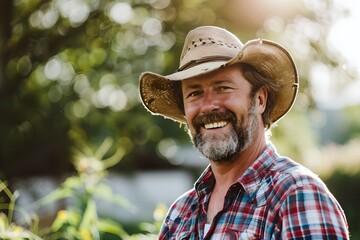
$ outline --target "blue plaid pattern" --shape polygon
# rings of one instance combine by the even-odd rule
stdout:
[[[224,239],[267,239],[349,239],[348,227],[345,215],[340,205],[321,180],[311,171],[291,160],[278,155],[273,145],[269,143],[266,149],[251,166],[228,191],[224,203],[224,208],[214,218],[208,233],[204,236],[204,227],[206,223],[206,213],[210,196],[215,180],[210,166],[206,169],[195,184],[194,188],[179,197],[170,208],[167,216],[164,221],[160,232],[159,239],[194,239]]]

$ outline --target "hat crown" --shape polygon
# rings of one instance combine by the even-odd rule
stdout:
[[[222,28],[211,26],[202,26],[204,27],[199,27],[189,32],[185,40],[183,48],[180,59],[180,65],[179,69],[181,69],[185,66],[191,62],[205,58],[209,61],[213,59],[216,60],[220,57],[230,59],[237,55],[243,45],[241,41],[232,33]]]

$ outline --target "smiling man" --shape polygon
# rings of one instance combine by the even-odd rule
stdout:
[[[192,142],[203,156],[209,160],[209,164],[192,189],[182,195],[171,205],[158,239],[345,239],[349,238],[346,219],[340,205],[321,180],[309,170],[288,158],[279,155],[274,147],[266,136],[271,127],[290,110],[295,100],[298,89],[298,75],[293,59],[286,49],[273,41],[256,39],[243,44],[236,36],[224,29],[211,26],[203,26],[190,31],[185,40],[178,71],[166,76],[150,72],[143,73],[140,78],[140,93],[144,106],[151,112],[185,124]]]

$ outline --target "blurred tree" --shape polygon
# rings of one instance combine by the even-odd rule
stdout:
[[[142,106],[138,94],[138,81],[140,73],[147,70],[167,74],[176,70],[184,38],[189,30],[200,25],[216,25],[227,28],[235,33],[245,42],[249,39],[259,37],[278,41],[290,50],[297,64],[300,75],[300,92],[294,108],[273,132],[273,139],[282,154],[287,155],[298,161],[309,162],[313,155],[308,152],[317,149],[318,139],[310,127],[309,120],[314,125],[322,123],[308,116],[316,115],[313,83],[326,78],[340,88],[356,77],[356,67],[347,62],[328,40],[329,31],[335,21],[349,13],[333,0],[269,0],[265,2],[260,0],[208,0],[2,0],[0,7],[0,179],[12,180],[33,175],[60,175],[71,170],[71,148],[75,145],[80,149],[90,144],[95,150],[106,137],[114,139],[115,143],[108,153],[110,157],[118,148],[125,149],[124,159],[113,170],[128,172],[138,169],[172,168],[159,147],[162,143],[181,145],[189,142],[185,132],[179,125],[159,117],[151,117]],[[351,124],[342,140],[359,137],[359,122],[352,119]],[[356,108],[347,113],[357,120],[358,112]],[[344,157],[341,153],[335,156]]]
[[[166,74],[176,69],[183,41],[188,30],[200,25],[218,25],[232,30],[244,40],[256,37],[269,38],[280,42],[289,48],[298,64],[301,80],[301,91],[294,110],[274,132],[274,140],[280,143],[293,138],[293,121],[298,121],[298,132],[309,132],[307,118],[297,118],[313,106],[312,95],[309,86],[317,62],[343,78],[342,85],[352,77],[341,66],[342,58],[327,45],[326,37],[333,22],[346,12],[338,7],[332,0],[322,1],[297,1],[271,0],[265,5],[258,1],[229,0],[221,1],[187,0],[183,1],[157,0],[129,0],[125,1],[105,0],[9,0],[1,2],[0,23],[0,168],[5,178],[12,178],[37,174],[60,174],[71,169],[71,146],[76,145],[80,148],[86,142],[95,146],[100,144],[107,135],[116,139],[115,147],[126,148],[126,154],[118,169],[127,170],[172,167],[157,151],[158,143],[165,138],[174,138],[174,145],[187,142],[185,131],[173,123],[158,117],[151,117],[141,105],[138,95],[138,79],[141,72],[149,70]],[[284,152],[297,159],[302,159],[303,148],[315,143],[316,139],[309,133],[310,140],[304,143],[288,142]]]
[[[157,16],[165,5],[153,2],[154,6],[146,2],[90,1],[75,0],[61,1],[50,1],[23,0],[25,1],[3,1],[1,8],[1,43],[0,90],[1,165],[1,169],[7,178],[37,174],[60,174],[65,171],[69,170],[70,148],[73,144],[82,145],[85,141],[98,145],[107,135],[117,138],[117,146],[126,147],[129,158],[135,160],[128,166],[137,167],[145,159],[160,166],[167,162],[158,161],[154,150],[157,142],[170,131],[163,132],[169,123],[154,123],[160,119],[151,118],[140,105],[137,88],[139,73],[149,68],[159,72],[166,62],[163,52],[171,48],[175,38],[171,32],[163,32],[161,22]],[[180,135],[184,132],[175,127],[173,135]],[[164,128],[156,127],[164,124]]]

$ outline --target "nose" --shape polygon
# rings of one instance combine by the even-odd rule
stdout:
[[[212,91],[208,91],[204,92],[203,100],[201,104],[201,113],[203,114],[207,114],[211,113],[220,109],[220,104],[219,100],[216,96],[216,94]]]

